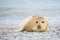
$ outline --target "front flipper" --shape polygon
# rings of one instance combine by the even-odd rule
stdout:
[[[15,31],[18,32],[24,32],[26,30],[24,29],[26,28],[22,27],[17,30]]]

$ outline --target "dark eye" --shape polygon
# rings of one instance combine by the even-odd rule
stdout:
[[[41,22],[44,23],[44,21]]]
[[[38,21],[35,22],[38,23]]]

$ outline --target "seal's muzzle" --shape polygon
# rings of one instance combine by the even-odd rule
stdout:
[[[39,25],[36,27],[39,29],[41,29],[41,26]]]

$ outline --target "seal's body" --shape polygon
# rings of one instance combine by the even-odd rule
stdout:
[[[48,21],[43,17],[36,15],[32,15],[34,16],[30,16],[26,19],[22,21],[19,25],[20,26],[19,30],[16,30],[20,32],[21,31],[26,31],[30,32],[37,31],[41,32],[47,30],[48,28]]]

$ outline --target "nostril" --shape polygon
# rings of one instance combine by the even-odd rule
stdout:
[[[38,24],[38,28],[41,28],[40,24],[39,26]]]

